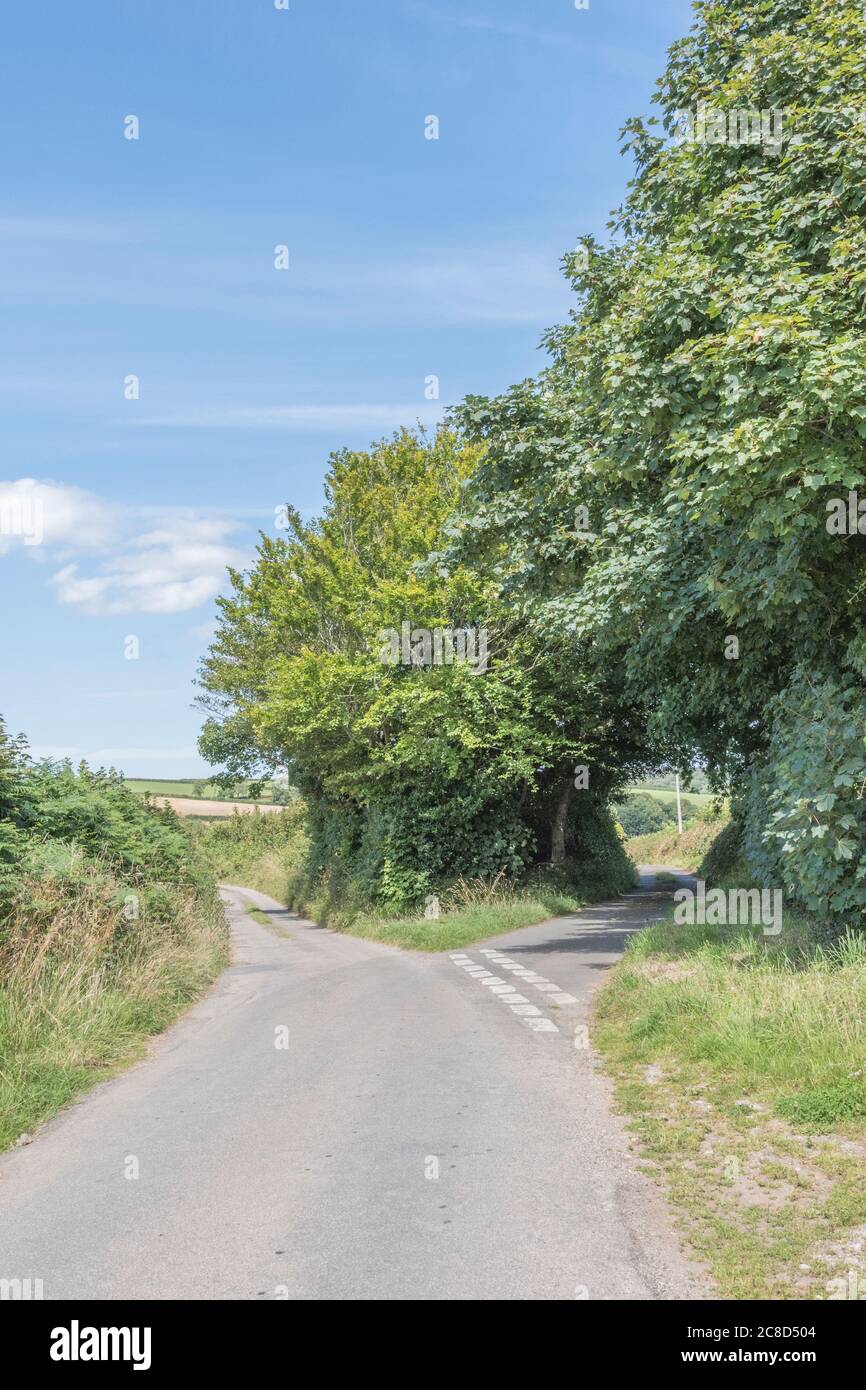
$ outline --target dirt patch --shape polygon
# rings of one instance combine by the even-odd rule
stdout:
[[[662,960],[651,958],[636,965],[634,969],[647,979],[653,982],[671,982],[676,983],[695,978],[699,972],[697,967],[686,965],[678,961]]]

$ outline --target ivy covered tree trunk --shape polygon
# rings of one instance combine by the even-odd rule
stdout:
[[[551,838],[550,861],[552,865],[559,865],[565,861],[566,853],[566,835],[569,813],[573,797],[574,787],[572,779],[568,778],[562,785],[555,804],[551,827]]]

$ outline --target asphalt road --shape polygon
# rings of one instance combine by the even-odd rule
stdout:
[[[29,1143],[0,1159],[0,1278],[42,1278],[46,1299],[676,1299],[702,1296],[698,1278],[679,1252],[660,1193],[638,1167],[585,1034],[590,994],[632,933],[661,910],[646,872],[642,890],[628,898],[497,938],[450,957],[408,953],[317,928],[249,889],[224,890],[235,946],[234,962],[203,1001],[154,1044],[150,1057],[64,1112]],[[269,911],[273,927],[261,926],[244,912],[245,900]]]

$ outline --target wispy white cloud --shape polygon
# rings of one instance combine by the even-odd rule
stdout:
[[[81,698],[86,699],[116,701],[170,699],[174,700],[189,697],[189,691],[183,688],[167,689],[140,689],[132,687],[122,689],[95,691],[81,691]]]
[[[47,241],[114,242],[128,244],[131,235],[135,234],[135,227],[125,226],[113,219],[71,219],[62,215],[55,216],[48,214],[35,216],[0,216],[0,236],[24,240],[29,243],[35,241]]]
[[[553,28],[541,22],[515,22],[498,17],[479,15],[427,3],[423,0],[410,0],[407,12],[432,25],[445,25],[479,33],[488,33],[525,42],[534,42],[564,50],[579,52],[585,58],[589,56],[602,64],[606,69],[620,73],[645,72],[648,57],[638,49],[604,42],[593,37],[589,21],[591,16],[579,12],[570,4],[564,12],[573,27],[571,34],[564,28]]]
[[[263,218],[233,224],[222,243],[213,247],[213,225],[188,224],[183,239],[167,238],[161,221],[144,214],[135,229],[136,273],[131,275],[128,250],[131,231],[119,223],[75,224],[71,227],[48,215],[0,223],[4,255],[0,263],[0,290],[13,303],[54,307],[103,304],[212,311],[217,300],[234,316],[283,323],[289,304],[294,323],[389,323],[439,325],[470,323],[546,323],[561,314],[570,293],[558,270],[559,250],[483,233],[456,246],[432,241],[408,246],[397,239],[330,255],[328,247],[300,236],[292,246],[291,270],[279,274],[273,268],[273,246],[282,238],[282,226]],[[46,256],[42,241],[64,248],[64,255]],[[74,256],[69,254],[69,240],[78,243]]]
[[[224,585],[227,567],[243,565],[246,556],[228,540],[237,527],[236,523],[203,519],[181,522],[131,539],[125,549],[116,552],[89,574],[82,574],[78,564],[67,565],[52,578],[60,603],[73,605],[89,616],[109,616],[129,613],[168,614],[185,612],[198,607],[215,597]]]
[[[212,618],[203,623],[197,624],[191,628],[191,634],[198,640],[204,643],[209,643],[216,633],[218,626],[216,618]]]
[[[569,305],[571,293],[561,273],[558,256],[546,250],[531,251],[518,247],[483,243],[476,246],[449,248],[429,246],[410,256],[397,254],[385,261],[353,267],[343,286],[332,278],[331,287],[341,289],[341,297],[357,301],[370,314],[386,314],[425,322],[542,324],[558,318]]]
[[[129,613],[168,614],[190,611],[213,599],[224,585],[227,566],[242,567],[250,557],[233,542],[240,525],[237,520],[168,510],[160,517],[157,509],[148,509],[150,522],[157,516],[157,524],[142,532],[140,516],[135,510],[107,502],[94,494],[63,484],[23,479],[0,485],[0,556],[17,545],[33,556],[64,562],[51,580],[59,601],[91,617],[112,616]]]

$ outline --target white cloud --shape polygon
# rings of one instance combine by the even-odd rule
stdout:
[[[89,550],[110,544],[119,534],[118,511],[94,495],[76,487],[52,482],[40,482],[31,478],[7,482],[0,481],[0,554],[16,545],[34,549],[44,546],[63,547],[68,550]]]
[[[0,557],[15,548],[62,564],[51,579],[59,601],[93,617],[137,613],[168,614],[190,611],[213,599],[225,586],[227,567],[243,567],[250,557],[231,540],[241,524],[235,519],[146,509],[152,528],[141,533],[141,514],[74,487],[56,483],[24,479],[0,483]]]
[[[515,23],[500,19],[473,15],[432,5],[420,0],[413,0],[408,11],[416,17],[438,25],[447,24],[464,29],[516,39],[521,43],[535,41],[565,51],[569,50],[591,59],[605,70],[626,74],[643,75],[647,61],[646,54],[638,47],[627,48],[621,45],[606,43],[592,38],[584,15],[573,12],[568,17],[573,23],[571,34],[563,27],[558,29],[543,26],[537,23]],[[647,6],[650,18],[655,7]]]
[[[224,586],[227,566],[242,567],[247,556],[229,542],[229,537],[237,528],[237,523],[210,519],[182,520],[132,539],[98,566],[95,574],[82,575],[77,564],[66,565],[52,579],[61,603],[73,605],[89,616],[108,616],[132,613],[169,614],[190,611],[215,597]]]
[[[331,301],[345,316],[348,305],[361,306],[368,321],[384,317],[406,322],[491,324],[510,323],[543,324],[558,320],[571,305],[572,292],[559,267],[560,249],[527,250],[513,245],[482,244],[450,248],[431,245],[414,249],[409,256],[396,249],[387,259],[322,270],[315,284],[315,304]],[[311,270],[315,281],[317,268]]]
[[[76,229],[80,241],[92,240],[91,255],[71,260],[68,256],[45,257],[44,248],[28,232],[28,222],[15,223],[16,238],[8,244],[8,226],[0,218],[0,239],[7,254],[0,262],[0,291],[14,303],[64,305],[96,304],[157,306],[213,311],[215,286],[230,315],[284,327],[288,295],[293,324],[398,324],[422,326],[460,324],[524,324],[537,327],[558,320],[571,304],[572,290],[557,268],[564,247],[527,231],[519,242],[494,227],[451,245],[435,240],[409,244],[396,238],[371,249],[347,249],[341,230],[335,246],[301,239],[292,248],[292,270],[285,276],[273,273],[270,253],[277,239],[271,217],[262,213],[253,223],[243,216],[228,227],[231,248],[244,244],[250,249],[240,255],[232,249],[208,251],[214,233],[210,219],[184,224],[182,238],[167,236],[164,213],[142,218],[135,230],[137,275],[129,274],[129,231],[120,224]],[[62,222],[47,216],[34,220],[36,237],[55,237],[59,246],[68,246]],[[69,391],[63,374],[55,389]]]
[[[0,236],[23,240],[27,242],[42,241],[120,242],[135,234],[136,228],[131,225],[125,227],[113,220],[79,220],[58,216],[1,216],[0,221]]]

